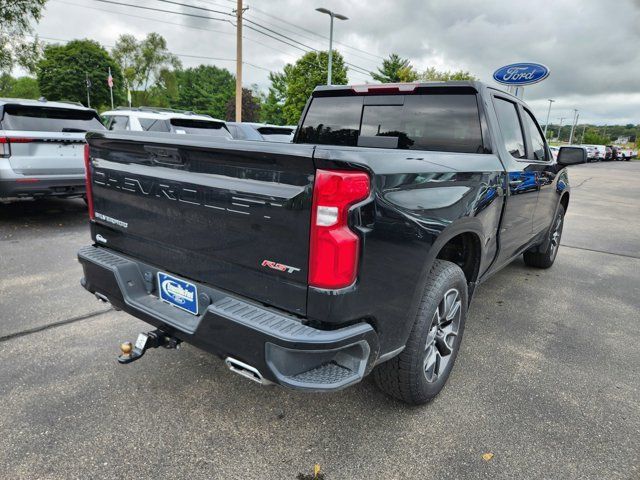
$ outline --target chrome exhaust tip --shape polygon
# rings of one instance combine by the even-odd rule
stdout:
[[[260,384],[264,385],[268,385],[272,383],[268,380],[264,378],[260,372],[255,368],[245,363],[235,359],[231,357],[227,357],[224,361],[227,366],[231,371],[247,378]]]

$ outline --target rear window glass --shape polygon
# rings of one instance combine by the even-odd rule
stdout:
[[[3,128],[7,130],[30,131],[65,132],[84,132],[90,130],[105,130],[96,112],[89,110],[81,110],[47,107],[16,105],[4,105],[4,114],[1,122]]]
[[[175,133],[194,134],[201,134],[227,138],[232,138],[231,135],[222,122],[210,121],[205,120],[185,119],[176,118],[170,120],[171,127],[171,131]]]
[[[373,97],[324,97],[314,98],[301,130],[298,141],[302,143],[310,143],[357,146],[359,136],[368,137],[384,136],[397,138],[398,149],[428,150],[471,153],[479,153],[483,151],[481,128],[476,97],[472,94],[425,94],[419,95],[393,96],[393,105],[385,105],[384,100],[376,101],[366,101],[362,99]],[[366,103],[381,103],[371,105]]]
[[[138,118],[139,121],[143,130],[147,131],[166,132],[170,132],[170,127],[167,121],[161,119],[143,118]]]

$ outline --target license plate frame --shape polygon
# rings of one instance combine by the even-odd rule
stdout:
[[[193,283],[180,278],[165,272],[158,271],[157,276],[158,298],[166,303],[196,316],[198,315],[198,297],[197,286]]]

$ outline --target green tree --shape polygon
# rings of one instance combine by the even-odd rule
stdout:
[[[166,41],[160,34],[153,32],[140,42],[132,35],[126,34],[119,37],[112,51],[113,58],[119,64],[125,79],[130,89],[136,89],[146,93],[159,80],[162,72],[168,69],[178,69],[182,66],[177,56],[168,51]]]
[[[269,79],[271,82],[267,95],[263,98],[260,113],[260,120],[263,122],[278,125],[285,125],[285,119],[283,111],[287,88],[286,79],[293,67],[290,63],[284,66],[283,72],[269,72]]]
[[[40,20],[46,0],[0,0],[0,73],[10,73],[15,65],[19,65],[31,72],[35,72],[35,64],[39,57],[41,46],[37,39],[33,40],[26,40],[33,30],[32,23]]]
[[[599,134],[597,130],[589,127],[586,131],[582,140],[582,143],[589,145],[605,145],[609,143],[608,138],[600,134]]]
[[[326,83],[328,67],[328,52],[309,52],[304,55],[291,67],[285,70],[286,96],[283,106],[283,116],[286,124],[296,124],[309,97],[315,87]],[[347,70],[343,58],[339,53],[334,51],[332,65],[332,82],[337,85],[343,85],[347,83]]]
[[[423,81],[441,81],[464,80],[477,80],[477,78],[473,75],[467,71],[462,70],[452,71],[442,71],[438,70],[434,67],[430,67],[419,75],[419,79]]]
[[[260,114],[261,104],[260,97],[255,95],[251,89],[243,88],[242,99],[242,122],[258,122],[260,119]],[[235,121],[236,108],[235,101],[235,95],[227,101],[226,110],[226,121]]]
[[[226,106],[229,99],[235,97],[235,78],[228,70],[208,65],[201,65],[194,68],[190,68],[176,72],[177,88],[177,97],[172,103],[172,107],[185,109],[211,115],[216,118],[226,118]]]
[[[36,99],[40,97],[37,79],[30,77],[24,77],[14,78],[8,74],[2,74],[0,77],[0,97],[17,98]]]
[[[169,107],[177,102],[178,95],[177,74],[175,70],[165,68],[160,71],[156,80],[153,86],[149,88],[147,92],[135,92],[133,105],[150,105],[160,107]]]
[[[383,60],[381,67],[378,67],[378,72],[370,72],[371,75],[376,82],[385,83],[412,82],[418,79],[418,74],[411,64],[409,60],[401,57],[394,53],[388,56],[390,58]]]
[[[123,79],[120,68],[103,47],[95,41],[87,40],[75,40],[63,45],[48,45],[44,50],[44,54],[37,66],[37,77],[40,91],[48,100],[65,100],[81,102],[86,104],[86,76],[90,79],[91,105],[94,107],[110,105],[110,94],[107,80],[109,68],[111,68],[114,84],[113,92],[115,104],[120,103],[124,98]]]

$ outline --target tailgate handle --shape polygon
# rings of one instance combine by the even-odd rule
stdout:
[[[152,162],[157,164],[174,166],[177,165],[184,165],[184,161],[181,157],[177,148],[156,147],[150,146],[145,146],[144,148],[147,153],[149,153]]]

